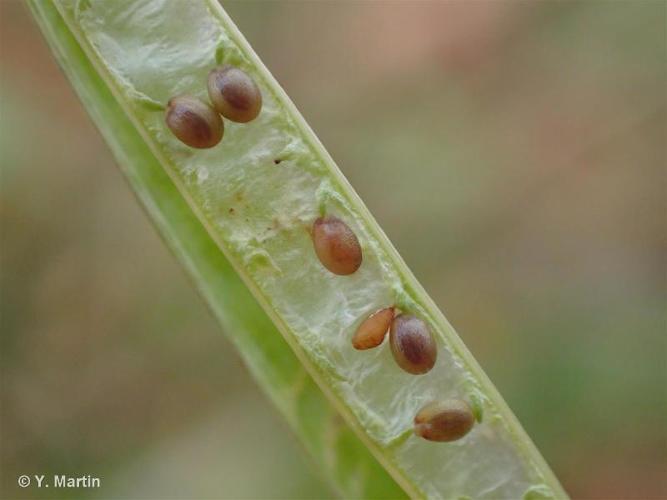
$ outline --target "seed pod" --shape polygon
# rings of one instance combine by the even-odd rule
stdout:
[[[393,356],[398,365],[410,374],[423,374],[431,370],[435,363],[437,356],[437,346],[427,325],[420,319],[414,316],[404,314],[396,317],[393,321],[390,333],[390,344]]]
[[[339,275],[349,275],[353,273],[360,267],[362,260],[362,252],[358,239],[352,230],[341,220],[333,216],[319,217],[313,224],[312,235],[315,252],[323,266],[333,273]]]
[[[363,350],[373,348],[378,346],[382,343],[394,317],[394,307],[390,307],[379,310],[372,314],[361,323],[356,332],[352,340],[353,347],[358,350]]]
[[[447,442],[459,439],[466,435],[473,427],[475,419],[472,411],[468,404],[460,400],[450,400],[442,402],[432,402],[423,407],[417,414],[414,419],[414,430],[415,434],[430,441]]]
[[[232,66],[226,65],[213,69],[208,75],[208,93],[215,109],[226,118],[235,122],[246,123],[258,116],[262,106],[262,95],[254,80],[242,70]]]
[[[165,121],[167,125],[177,138],[187,145],[194,148],[210,148],[219,143],[223,136],[224,126],[221,118],[212,107],[196,98],[186,95],[182,95],[170,99],[167,106]]]

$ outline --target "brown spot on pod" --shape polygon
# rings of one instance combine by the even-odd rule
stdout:
[[[262,95],[254,80],[242,70],[232,66],[226,65],[213,69],[208,75],[208,93],[215,109],[226,118],[235,122],[246,123],[257,117],[262,107]]]
[[[333,216],[319,217],[313,224],[312,236],[315,252],[323,266],[333,273],[339,275],[349,275],[355,272],[360,266],[362,262],[362,253],[360,244],[354,232],[341,220]]]
[[[446,442],[457,440],[463,437],[472,429],[475,419],[472,411],[468,404],[460,400],[448,400],[441,402],[432,402],[423,407],[417,414],[414,419],[414,430],[415,434],[423,438],[431,441]]]
[[[212,107],[196,98],[188,95],[182,95],[170,99],[167,106],[165,120],[167,125],[176,137],[188,146],[195,148],[210,148],[219,143],[223,136],[224,128],[222,120]]]
[[[352,341],[354,349],[363,350],[373,348],[379,346],[384,339],[394,317],[394,307],[389,307],[378,310],[372,314],[362,322],[356,331]]]
[[[390,344],[393,356],[398,365],[407,372],[413,374],[423,374],[431,370],[437,358],[437,347],[434,339],[426,323],[420,319],[411,315],[403,314],[396,317],[393,321],[390,333]]]

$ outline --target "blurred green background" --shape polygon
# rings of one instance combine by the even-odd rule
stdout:
[[[662,2],[270,2],[222,2],[325,144],[422,283],[449,317],[574,498],[667,498],[667,387],[665,218],[666,4]],[[73,490],[73,496],[107,498],[325,498],[333,495],[254,382],[138,205],[99,136],[61,73],[22,3],[1,0],[1,22],[2,312],[1,470],[3,498],[40,497],[40,490],[16,488],[18,474],[89,474],[102,477],[102,490]]]

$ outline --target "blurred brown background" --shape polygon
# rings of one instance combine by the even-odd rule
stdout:
[[[231,15],[303,113],[423,284],[444,310],[574,498],[667,498],[665,261],[666,3],[639,0],[623,2],[223,2]],[[133,197],[106,148],[57,66],[22,2],[0,1],[1,14],[2,314],[1,352],[2,356],[2,491],[4,498],[44,496],[37,489],[16,489],[18,474],[90,474],[102,477],[103,489],[72,491],[81,498],[320,498],[332,495],[284,424],[259,391]]]

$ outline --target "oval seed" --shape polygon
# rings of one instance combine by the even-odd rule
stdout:
[[[313,224],[312,235],[315,252],[322,264],[331,272],[338,275],[349,275],[353,273],[360,267],[362,260],[362,253],[360,244],[354,232],[341,220],[332,216],[318,218]]]
[[[398,365],[410,374],[422,374],[431,370],[437,358],[437,346],[426,323],[414,316],[404,314],[396,317],[393,321],[390,333],[390,344],[393,356]]]
[[[243,123],[253,120],[260,112],[262,105],[262,95],[254,80],[242,70],[232,66],[226,65],[214,69],[209,73],[208,82],[208,93],[215,109],[226,118],[233,121]]]
[[[460,400],[450,400],[442,402],[432,402],[423,407],[417,414],[414,419],[414,428],[415,434],[425,439],[433,441],[444,442],[454,441],[463,437],[470,431],[474,424],[475,419],[472,411],[468,404]]]
[[[170,99],[167,106],[165,120],[167,125],[177,138],[187,145],[194,148],[211,148],[221,141],[224,131],[224,126],[221,118],[212,107],[196,98],[186,95],[182,95]]]
[[[353,347],[358,350],[363,350],[376,347],[382,343],[394,317],[394,307],[390,307],[379,310],[372,314],[361,323],[356,332],[352,340]]]

